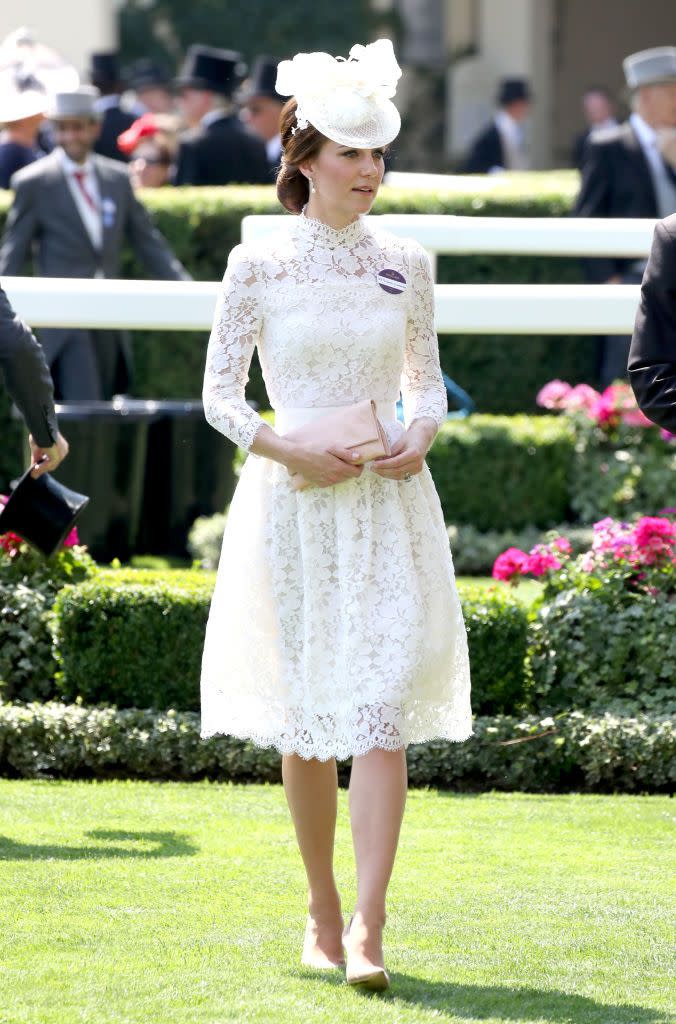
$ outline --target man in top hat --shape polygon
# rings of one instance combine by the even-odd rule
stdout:
[[[176,84],[179,94],[179,106],[190,129],[180,139],[175,185],[222,185],[232,183],[269,183],[269,166],[264,143],[246,130],[239,117],[232,98],[245,70],[240,55],[232,51],[196,45],[190,48]]]
[[[30,432],[29,439],[33,463],[41,465],[32,472],[35,477],[56,469],[68,452],[68,444],[59,431],[54,407],[52,382],[48,366],[42,349],[27,325],[15,314],[4,291],[0,286],[0,364],[10,396],[21,412]]]
[[[657,223],[650,256],[642,284],[640,305],[637,314],[628,363],[630,381],[640,408],[654,422],[676,435],[676,213]]]
[[[29,89],[0,95],[0,125],[4,127],[0,135],[0,188],[8,190],[11,177],[18,170],[45,155],[40,146],[39,133],[48,101],[46,94],[36,89]]]
[[[492,173],[507,170],[523,170],[528,168],[528,159],[525,146],[524,131],[524,124],[529,116],[532,104],[532,97],[528,82],[519,78],[510,78],[502,81],[499,88],[497,98],[498,109],[493,119],[478,136],[471,146],[463,169],[465,173]]]
[[[101,92],[95,108],[102,115],[100,131],[95,146],[96,153],[121,162],[126,162],[127,158],[117,147],[117,137],[132,125],[136,115],[121,108],[120,97],[124,89],[117,53],[108,52],[91,54],[89,74],[91,84]]]
[[[603,133],[595,133],[587,145],[582,170],[582,183],[575,207],[575,215],[585,217],[665,218],[676,210],[676,46],[653,48],[630,55],[622,63],[633,109],[628,121]],[[590,261],[586,264],[589,279],[594,283],[637,283],[641,281],[646,260],[616,259],[610,258]],[[600,376],[603,387],[626,374],[630,337],[614,336],[605,339],[602,346]]]
[[[127,167],[92,152],[100,130],[100,113],[96,110],[97,90],[85,85],[74,92],[57,94],[50,114],[54,127],[57,146],[53,153],[18,172],[10,182],[15,192],[0,250],[0,274],[21,275],[32,248],[38,274],[45,277],[119,278],[122,247],[128,242],[153,278],[176,280],[191,279],[132,192]],[[113,394],[128,391],[131,368],[130,348],[126,335],[120,332],[51,327],[40,336],[62,400],[109,399]]]
[[[175,98],[170,74],[162,64],[150,58],[143,58],[133,63],[129,75],[129,86],[135,92],[138,103],[142,109],[141,113],[162,114],[175,114]]]
[[[290,97],[278,94],[275,89],[278,61],[272,57],[260,56],[255,59],[250,77],[246,79],[237,95],[243,121],[254,134],[264,142],[271,178],[274,180],[280,161],[282,149],[280,130],[280,116],[284,105]]]

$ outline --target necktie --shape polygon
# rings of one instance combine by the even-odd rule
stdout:
[[[86,202],[93,211],[97,213],[97,207],[95,202],[85,185],[86,172],[83,170],[73,171],[73,175]]]

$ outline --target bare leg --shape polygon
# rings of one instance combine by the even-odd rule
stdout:
[[[284,755],[282,762],[282,773],[285,791],[308,880],[308,918],[302,962],[312,966],[323,967],[339,964],[343,960],[341,936],[343,924],[339,897],[333,870],[333,856],[337,808],[337,770],[335,761],[304,760],[297,755]]]
[[[382,933],[386,916],[386,894],[394,863],[405,805],[407,788],[407,770],[405,750],[388,751],[375,749],[365,755],[354,758],[349,790],[350,813],[357,872],[357,900],[349,937],[350,965],[353,972],[364,973],[370,968],[383,966]]]

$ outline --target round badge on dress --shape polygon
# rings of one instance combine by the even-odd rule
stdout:
[[[397,294],[402,293],[406,285],[406,280],[402,274],[394,269],[387,268],[377,272],[377,283],[383,290],[391,294]]]

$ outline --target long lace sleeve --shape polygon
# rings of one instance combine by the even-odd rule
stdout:
[[[203,395],[205,415],[209,423],[239,446],[248,450],[263,422],[261,418],[245,401],[245,392],[252,355],[262,327],[262,317],[260,307],[260,274],[242,246],[236,246],[230,254],[223,282],[223,288],[217,303],[207,351]]]
[[[434,325],[434,286],[429,259],[424,249],[412,242],[409,253],[410,294],[405,350],[401,385],[405,422],[407,426],[419,417],[432,417],[439,427],[446,417],[448,407],[446,391],[441,372],[437,337]]]

